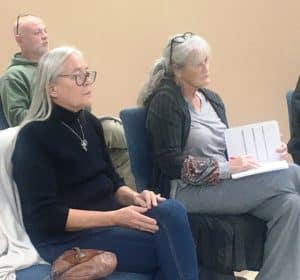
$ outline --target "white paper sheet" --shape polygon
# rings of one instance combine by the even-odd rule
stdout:
[[[247,154],[251,155],[259,161],[261,165],[261,167],[238,173],[233,174],[231,178],[238,178],[255,174],[288,168],[288,165],[286,161],[281,161],[279,154],[275,151],[281,144],[279,128],[277,121],[268,121],[266,122],[257,123],[231,128],[225,130],[225,139],[229,158]]]

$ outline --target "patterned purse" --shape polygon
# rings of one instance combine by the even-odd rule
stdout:
[[[181,178],[183,182],[188,184],[201,186],[214,185],[220,181],[219,176],[219,169],[217,161],[213,159],[209,158],[199,158],[189,155],[184,161],[183,166],[181,172]]]

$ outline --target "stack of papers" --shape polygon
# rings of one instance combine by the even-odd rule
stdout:
[[[237,173],[231,175],[233,179],[235,179],[256,174],[288,168],[288,162],[280,160],[280,157],[276,150],[281,144],[279,128],[277,121],[269,121],[236,127],[225,130],[225,138],[228,155],[230,157],[237,157],[241,155],[251,155],[260,162],[261,166],[257,168]]]

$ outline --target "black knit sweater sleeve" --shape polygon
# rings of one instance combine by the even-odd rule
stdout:
[[[69,209],[60,201],[57,195],[57,186],[55,169],[50,157],[39,142],[38,138],[26,128],[21,129],[17,138],[12,160],[13,164],[13,176],[18,187],[22,206],[23,217],[26,217],[25,225],[28,232],[32,232],[32,226],[36,227],[39,231],[50,233],[64,232]]]

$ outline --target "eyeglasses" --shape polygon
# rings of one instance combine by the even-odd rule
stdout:
[[[173,64],[172,59],[173,48],[174,43],[184,43],[185,41],[195,35],[193,34],[195,33],[190,32],[186,32],[180,35],[178,35],[171,39],[170,46],[170,53],[169,62],[171,66]]]
[[[26,13],[22,14],[21,14],[17,16],[16,25],[16,35],[19,35],[19,26],[20,18],[26,17],[31,15],[29,14],[24,14]]]
[[[93,84],[94,83],[96,79],[97,73],[96,71],[85,71],[87,72],[82,72],[74,74],[62,74],[58,75],[58,77],[62,77],[72,79],[70,80],[75,80],[76,85],[79,86],[83,86],[87,81],[89,84]]]

